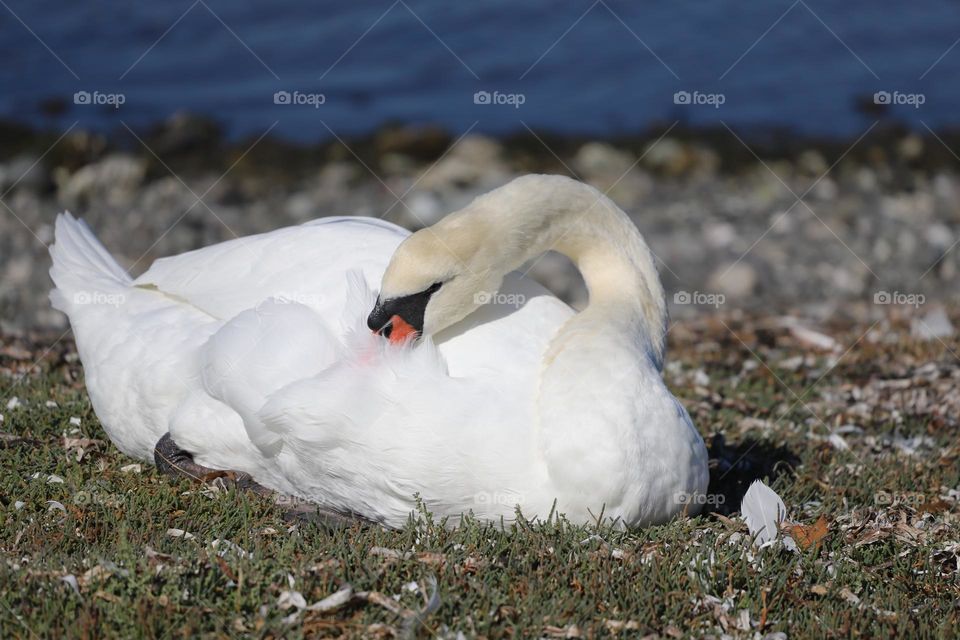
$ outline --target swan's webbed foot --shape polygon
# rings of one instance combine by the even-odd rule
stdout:
[[[275,492],[259,484],[248,473],[229,470],[217,470],[197,464],[190,453],[180,448],[168,431],[157,443],[154,450],[154,458],[157,469],[162,473],[175,479],[187,478],[195,482],[206,483],[214,482],[226,486],[248,491],[269,499],[284,509],[284,519],[288,521],[302,520],[315,522],[332,529],[342,529],[358,524],[375,524],[370,520],[356,514],[343,512],[327,508]]]
[[[157,443],[154,450],[154,459],[158,470],[166,475],[175,478],[187,478],[197,482],[206,483],[218,481],[225,486],[233,486],[240,490],[247,490],[266,497],[274,497],[276,493],[259,484],[247,473],[228,470],[219,470],[210,468],[197,464],[190,453],[180,448],[173,439],[170,433],[166,433]]]

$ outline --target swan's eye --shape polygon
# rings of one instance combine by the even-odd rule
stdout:
[[[443,282],[436,282],[433,284],[424,291],[424,293],[429,294],[433,294],[443,286]]]

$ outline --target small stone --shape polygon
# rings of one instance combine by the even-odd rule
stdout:
[[[839,191],[837,184],[829,178],[824,178],[816,184],[813,190],[813,195],[820,200],[833,200],[837,198]]]
[[[429,192],[417,191],[408,196],[406,203],[406,207],[408,211],[416,220],[422,226],[428,226],[434,224],[446,215],[446,212],[437,198]]]
[[[875,172],[869,168],[863,167],[858,170],[855,175],[855,180],[858,188],[863,191],[872,192],[876,190],[878,183],[877,177]]]
[[[6,164],[0,166],[0,191],[5,192],[13,188],[14,183],[18,188],[35,191],[41,188],[46,178],[46,173],[43,169],[43,164],[33,157],[27,156],[18,156]]]
[[[94,201],[102,201],[114,206],[126,206],[133,202],[146,174],[147,164],[145,160],[125,154],[114,154],[98,162],[86,165],[71,175],[59,177],[58,197],[63,204],[69,207],[82,207]]]
[[[758,276],[756,271],[751,265],[742,261],[738,263],[720,265],[708,279],[707,288],[712,293],[720,293],[731,298],[745,298],[754,293],[758,283]]]
[[[317,210],[317,203],[309,192],[297,192],[288,197],[284,205],[284,210],[293,220],[302,221],[309,220],[316,216]]]
[[[606,143],[596,142],[590,142],[581,146],[573,159],[574,168],[586,178],[607,176],[620,177],[632,167],[635,161],[634,157],[630,153],[618,149]]]
[[[418,187],[427,190],[441,191],[464,188],[473,185],[481,186],[485,189],[501,185],[509,180],[509,172],[502,160],[502,147],[497,141],[480,135],[468,135],[455,144],[440,160],[426,168],[419,178]]]
[[[808,150],[801,153],[797,160],[797,165],[799,169],[807,173],[812,174],[818,177],[824,174],[828,169],[828,165],[822,154],[818,151],[814,150]]]
[[[938,173],[934,178],[932,184],[932,190],[935,196],[948,202],[955,202],[957,195],[957,187],[955,179],[950,175],[942,173]]]
[[[925,340],[940,339],[946,338],[952,336],[954,332],[954,328],[943,307],[938,305],[929,310],[923,318],[914,318],[911,323],[911,332],[914,337]]]
[[[924,238],[929,244],[938,249],[945,249],[951,246],[954,242],[953,235],[945,225],[939,222],[936,222],[926,227],[924,231]]]
[[[646,149],[642,161],[647,166],[675,176],[681,174],[689,167],[688,152],[682,143],[674,139],[666,137],[650,144]]]
[[[709,223],[704,226],[704,239],[709,246],[716,249],[722,249],[732,244],[738,236],[736,228],[730,223],[723,222],[719,223]]]
[[[924,147],[923,139],[915,134],[911,134],[899,141],[898,148],[898,152],[903,159],[910,160],[915,160],[923,155]]]

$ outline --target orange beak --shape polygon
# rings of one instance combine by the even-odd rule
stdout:
[[[404,341],[409,337],[416,334],[416,330],[398,315],[393,315],[390,320],[389,326],[388,340],[394,344],[398,344]]]

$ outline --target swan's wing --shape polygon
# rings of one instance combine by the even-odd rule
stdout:
[[[190,305],[215,318],[225,320],[272,297],[306,305],[326,317],[338,317],[345,302],[346,284],[343,274],[350,269],[360,270],[369,285],[376,287],[389,260],[397,246],[409,233],[400,227],[381,220],[368,218],[334,217],[321,219],[302,225],[232,240],[172,257],[157,260],[150,269],[134,281],[134,286],[158,290],[171,298]]]
[[[479,483],[496,478],[499,474],[486,463],[489,457],[502,473],[524,467],[516,457],[525,447],[503,442],[494,430],[523,434],[522,430],[510,428],[520,416],[501,391],[499,402],[477,406],[478,386],[448,376],[441,356],[430,342],[399,348],[373,336],[356,335],[344,357],[326,371],[287,386],[272,394],[257,415],[266,436],[275,438],[280,450],[275,459],[286,481],[315,502],[338,509],[346,509],[397,527],[415,507],[415,495],[420,493],[429,509],[440,515],[466,503],[481,490]],[[503,412],[502,421],[488,418],[493,409]]]
[[[331,367],[272,392],[253,418],[245,421],[251,438],[263,446],[265,455],[273,458],[285,482],[313,501],[338,509],[349,509],[375,520],[399,526],[415,506],[415,493],[434,514],[457,516],[466,508],[485,518],[513,517],[514,507],[530,489],[531,422],[543,349],[557,328],[573,311],[552,297],[539,294],[502,317],[494,307],[483,309],[488,321],[452,335],[438,348],[429,340],[399,347],[369,333],[363,322],[369,302],[357,304],[346,312],[347,337]],[[504,291],[525,286],[511,280]],[[543,292],[536,287],[524,289],[532,294]]]
[[[340,343],[326,324],[336,318],[323,319],[307,306],[270,299],[254,308],[243,311],[226,323],[206,342],[200,353],[200,370],[203,387],[211,397],[233,409],[243,420],[249,440],[266,456],[276,453],[275,440],[262,426],[257,414],[271,393],[292,382],[316,375],[337,361]]]

